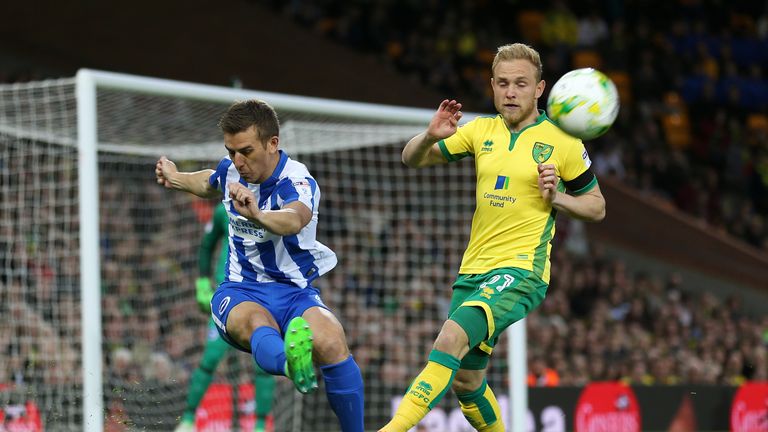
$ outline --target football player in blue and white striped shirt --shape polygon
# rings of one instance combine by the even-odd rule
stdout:
[[[250,100],[233,103],[219,122],[228,156],[222,159],[216,168],[194,172],[179,172],[173,162],[162,156],[156,164],[157,182],[170,189],[185,191],[204,198],[221,197],[229,218],[229,253],[225,278],[211,301],[212,316],[222,337],[233,346],[251,354],[261,368],[271,374],[289,376],[301,393],[308,393],[318,387],[312,357],[324,376],[327,396],[344,432],[363,432],[363,383],[360,371],[348,348],[343,328],[338,320],[323,303],[311,281],[335,267],[337,260],[333,251],[316,240],[320,189],[305,165],[293,160],[279,148],[279,122],[275,111],[263,101]]]

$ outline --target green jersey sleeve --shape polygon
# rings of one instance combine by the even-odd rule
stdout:
[[[198,255],[198,263],[199,275],[202,277],[212,277],[211,265],[218,241],[227,235],[228,219],[224,205],[220,203],[215,208],[213,217],[211,222],[206,225],[200,248]]]

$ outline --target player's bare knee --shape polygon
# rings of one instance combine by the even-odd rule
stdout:
[[[456,324],[448,325],[448,321],[436,338],[433,348],[437,350],[450,354],[458,358],[462,358],[468,351],[468,339],[465,332]]]
[[[250,338],[254,330],[260,327],[267,326],[277,328],[276,323],[269,313],[262,307],[255,303],[245,302],[234,307],[229,316],[226,323],[227,333],[237,342],[244,347],[250,347]]]
[[[319,333],[320,332],[313,332],[313,339],[314,358],[317,363],[322,364],[332,364],[340,362],[346,359],[349,355],[349,351],[343,330],[340,326],[331,331]]]
[[[349,356],[349,352],[343,327],[336,317],[329,310],[318,307],[313,307],[304,312],[303,317],[309,322],[313,335],[313,355],[315,362],[322,365],[327,364],[333,364],[344,360]]]
[[[264,310],[260,310],[251,313],[249,317],[249,326],[252,331],[260,327],[268,326],[270,327],[277,328],[277,324],[273,318]]]

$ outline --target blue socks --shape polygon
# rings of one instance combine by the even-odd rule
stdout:
[[[361,371],[351,355],[347,359],[339,363],[320,367],[325,384],[327,398],[340,423],[342,432],[364,432],[364,391]],[[283,340],[277,330],[267,326],[256,328],[252,334],[250,340],[252,356],[260,368],[272,375],[285,375],[286,357]]]
[[[250,340],[252,356],[260,368],[269,374],[274,375],[285,375],[286,354],[285,353],[283,340],[277,330],[271,327],[264,326],[256,329],[252,334]]]
[[[327,398],[340,423],[342,432],[364,432],[364,397],[362,376],[360,370],[351,354],[347,359],[339,363],[320,367],[325,383]]]

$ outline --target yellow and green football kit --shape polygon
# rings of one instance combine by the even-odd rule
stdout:
[[[468,334],[470,351],[461,359],[435,349],[430,353],[428,363],[409,388],[392,419],[382,430],[391,431],[404,431],[415,425],[438,402],[449,387],[458,369],[485,370],[493,347],[502,331],[513,323],[523,318],[544,299],[549,281],[551,241],[554,235],[556,211],[542,198],[538,185],[538,163],[553,164],[560,180],[558,189],[577,195],[590,191],[598,182],[589,168],[591,163],[581,141],[563,132],[541,112],[536,122],[515,133],[511,132],[501,116],[476,118],[458,129],[454,135],[437,143],[447,161],[456,161],[468,156],[474,156],[477,177],[476,204],[470,239],[454,286],[449,318],[459,324]],[[482,432],[503,432],[504,428],[498,403],[490,388],[484,381],[479,388],[468,393],[457,395],[464,415],[475,429]]]
[[[468,156],[474,156],[477,176],[476,193],[476,209],[473,217],[470,240],[462,260],[452,299],[451,317],[465,329],[470,337],[470,346],[475,348],[462,360],[462,368],[482,369],[500,333],[511,324],[523,318],[543,300],[550,277],[549,257],[555,229],[556,211],[542,198],[538,185],[538,164],[553,164],[560,180],[559,191],[567,190],[576,196],[592,190],[598,182],[590,169],[591,162],[582,142],[559,129],[542,111],[535,122],[518,132],[511,132],[501,116],[479,117],[459,128],[454,135],[437,143],[448,161],[456,161]],[[476,316],[481,309],[487,325],[476,326]],[[476,306],[467,309],[460,306]]]
[[[461,264],[459,274],[481,274],[501,267],[513,267],[531,270],[545,282],[549,283],[549,260],[550,244],[555,228],[555,212],[542,198],[537,184],[539,163],[553,164],[557,174],[571,192],[578,195],[591,190],[597,181],[589,169],[590,161],[581,141],[563,132],[541,112],[535,123],[516,133],[511,133],[501,116],[477,118],[462,127],[452,136],[438,143],[444,157],[450,161],[455,161],[467,156],[474,156],[477,174],[476,193],[476,208],[473,218],[470,240]]]

